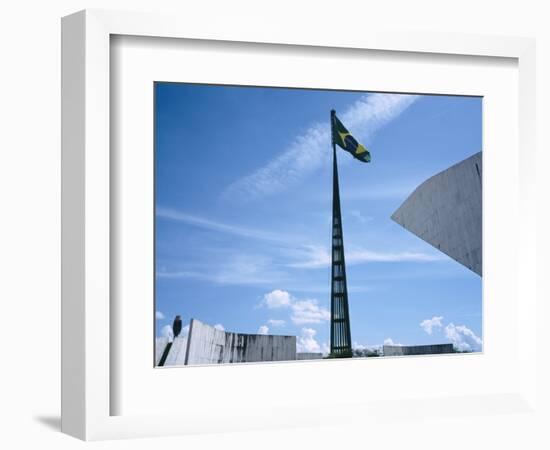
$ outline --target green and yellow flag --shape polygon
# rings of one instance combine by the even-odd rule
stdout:
[[[371,160],[370,151],[356,140],[337,117],[334,111],[332,111],[332,138],[334,143],[353,155],[353,157],[363,162],[370,162]]]

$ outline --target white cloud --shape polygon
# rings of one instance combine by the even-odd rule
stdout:
[[[161,330],[161,335],[164,337],[168,338],[168,342],[173,342],[174,338],[174,335],[173,330],[171,325],[165,325]],[[189,325],[185,325],[182,329],[180,334],[179,337],[184,337],[188,336],[189,332]]]
[[[156,311],[155,313],[155,317],[157,320],[161,320],[165,319],[165,315],[160,311]]]
[[[319,305],[318,300],[314,299],[305,299],[301,300],[294,297],[287,291],[277,289],[264,295],[262,304],[271,309],[290,309],[291,313],[290,319],[295,324],[300,325],[318,323],[330,320],[330,312],[325,308]],[[277,321],[280,323],[284,325],[284,321]]]
[[[302,328],[301,335],[297,337],[297,352],[302,353],[304,352],[309,353],[317,353],[321,352],[321,346],[315,338],[317,331],[311,328]]]
[[[406,251],[400,252],[380,252],[363,249],[353,248],[346,251],[346,263],[350,265],[374,262],[427,262],[444,260],[446,256],[435,254],[430,254],[418,252],[410,252]],[[306,256],[303,261],[289,264],[290,267],[309,269],[324,268],[330,266],[331,262],[331,256],[328,247],[308,245],[310,246],[304,246]]]
[[[401,345],[403,344],[394,342],[392,338],[386,338],[383,343],[384,345],[395,346],[403,346]]]
[[[433,331],[434,328],[439,328],[440,330],[443,326],[442,319],[443,321],[443,316],[433,316],[432,319],[426,319],[421,322],[420,325],[427,334],[431,335]]]
[[[214,328],[221,331],[225,331],[225,329],[223,325],[218,323],[214,325]]]
[[[431,335],[435,329],[444,329],[446,338],[451,342],[456,350],[463,351],[481,351],[482,347],[482,339],[476,335],[473,331],[464,325],[454,325],[454,323],[450,323],[444,327],[443,320],[443,316],[433,316],[432,319],[427,319],[421,322],[420,325],[424,330],[427,333]]]
[[[258,334],[263,335],[267,335],[269,332],[269,328],[265,325],[261,325],[258,330]]]
[[[174,337],[173,330],[171,325],[165,325],[161,330],[161,335],[164,337],[168,338],[168,342],[173,342]]]
[[[268,324],[274,327],[281,327],[285,326],[286,323],[285,320],[275,319],[269,319],[268,322]]]
[[[319,323],[330,320],[330,312],[325,308],[319,306],[317,299],[308,299],[304,300],[296,301],[291,305],[292,311],[291,319],[294,324],[300,325],[311,323]]]
[[[327,151],[330,147],[330,131],[327,117],[326,123],[314,123],[302,134],[296,137],[293,142],[276,157],[265,165],[254,172],[232,183],[224,192],[225,197],[236,199],[251,200],[282,191],[295,185],[330,161],[331,152]],[[354,135],[368,145],[369,141],[376,131],[397,117],[413,103],[418,97],[413,95],[395,94],[366,94],[345,111],[339,115],[343,122]]]
[[[482,339],[475,334],[472,330],[463,325],[455,326],[452,322],[445,327],[446,338],[451,341],[456,349],[460,351],[481,351],[482,347]]]
[[[290,306],[291,302],[292,302],[292,298],[288,292],[282,290],[276,289],[269,293],[264,295],[264,302],[267,307],[271,309],[286,307]]]

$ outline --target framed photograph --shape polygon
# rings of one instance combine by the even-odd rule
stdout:
[[[312,26],[308,31],[229,26],[207,32],[189,17],[96,11],[79,12],[63,19],[63,248],[62,429],[84,440],[373,422],[402,423],[404,413],[427,421],[450,417],[494,416],[506,411],[519,415],[536,413],[535,354],[536,326],[534,201],[531,196],[534,168],[534,41],[522,38],[345,30],[331,37]]]
[[[155,83],[155,366],[174,367],[194,365],[475,352],[482,351],[482,96],[421,95],[273,87],[213,85],[159,82]]]

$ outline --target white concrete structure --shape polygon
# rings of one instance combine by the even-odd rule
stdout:
[[[174,338],[163,365],[170,366],[201,364],[213,364],[247,362],[276,361],[297,360],[296,336],[284,336],[234,333],[223,331],[201,322],[195,319],[191,319],[188,335]],[[157,337],[155,351],[155,365],[158,365],[169,342],[166,337]],[[299,359],[313,359],[320,358],[322,354],[308,353],[309,357]]]
[[[156,367],[159,363],[161,359],[167,344],[168,344],[168,338],[166,337],[157,337],[155,341],[155,365]]]
[[[296,336],[283,336],[233,333],[220,330],[192,318],[189,331],[187,353],[185,360],[185,365],[202,364],[212,364],[229,363],[296,360]]]
[[[184,365],[187,352],[188,341],[187,337],[178,336],[174,340],[164,364],[165,366],[174,365]]]
[[[479,275],[482,276],[482,154],[479,152],[468,158],[433,176],[417,187],[414,191],[393,214],[391,218],[399,224],[436,248]]]

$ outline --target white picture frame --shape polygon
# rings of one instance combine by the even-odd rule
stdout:
[[[523,296],[518,308],[516,345],[526,349],[518,355],[519,366],[516,390],[484,396],[482,392],[470,398],[477,408],[472,412],[467,398],[442,398],[425,396],[423,404],[413,400],[404,407],[413,415],[428,404],[437,405],[441,415],[497,414],[504,406],[517,414],[537,414],[535,341],[536,329],[535,257],[536,252],[534,184],[535,160],[535,44],[532,39],[427,33],[423,34],[357,30],[345,30],[335,34],[328,34],[312,26],[306,30],[270,28],[251,22],[245,26],[233,27],[229,24],[208,28],[191,17],[169,15],[87,10],[65,17],[62,23],[62,147],[62,426],[65,433],[87,440],[156,436],[215,431],[241,431],[294,425],[331,424],[349,420],[367,420],[378,415],[390,421],[402,420],[382,399],[369,404],[362,400],[345,405],[348,412],[343,415],[329,402],[308,403],[285,409],[284,405],[273,406],[282,418],[275,421],[267,409],[251,415],[242,411],[228,421],[222,408],[219,413],[197,413],[113,414],[113,392],[117,387],[111,370],[114,359],[119,356],[112,346],[111,338],[116,332],[110,300],[115,280],[111,279],[112,235],[111,185],[116,174],[110,169],[111,125],[111,36],[134,36],[295,46],[330,49],[337,52],[351,49],[409,53],[413,56],[437,54],[508,58],[518,61],[518,130],[519,142],[518,225],[520,232],[517,238],[517,289]],[[264,377],[266,369],[247,367]],[[346,370],[357,371],[359,366],[347,364]],[[326,367],[317,366],[314,370],[330,370]]]

